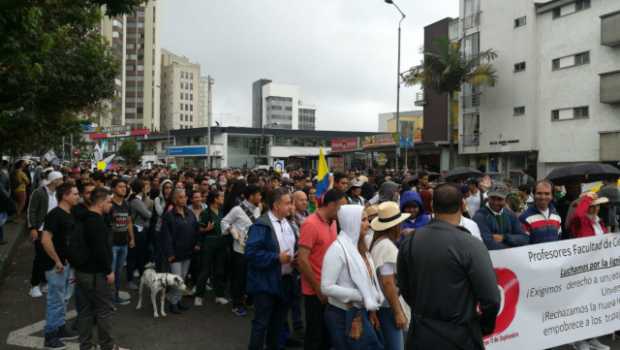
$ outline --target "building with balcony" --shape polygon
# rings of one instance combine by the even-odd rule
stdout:
[[[493,63],[500,79],[495,86],[481,89],[463,85],[459,103],[459,163],[494,172],[499,172],[507,176],[522,172],[541,178],[547,175],[553,168],[575,162],[619,161],[620,138],[618,134],[620,126],[620,2],[603,0],[528,0],[505,2],[473,0],[460,0],[460,19],[450,21],[448,33],[460,41],[464,55],[475,55],[487,49],[497,50],[499,56]]]

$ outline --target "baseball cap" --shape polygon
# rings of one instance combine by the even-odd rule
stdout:
[[[504,199],[505,199],[509,192],[508,188],[505,183],[501,182],[495,182],[492,186],[488,193],[488,197],[498,197]]]

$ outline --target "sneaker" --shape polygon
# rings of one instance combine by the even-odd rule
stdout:
[[[128,299],[123,298],[119,296],[116,296],[114,300],[114,303],[118,305],[126,305],[130,304],[130,300]]]
[[[233,314],[239,317],[245,317],[247,314],[247,310],[243,307],[239,307],[237,308],[233,308],[232,310]]]
[[[39,286],[34,286],[36,287],[31,287],[33,288],[29,291],[29,295],[33,298],[39,298],[43,296],[43,295]]]
[[[74,331],[69,329],[64,325],[60,327],[59,327],[55,336],[61,340],[74,340],[78,338],[79,337],[78,333]]]
[[[48,285],[46,284],[42,284],[40,289],[42,293],[47,294],[48,292]]]
[[[578,341],[580,342],[573,343],[573,345],[574,349],[579,350],[590,350],[590,344],[586,341]]]
[[[200,297],[196,297],[194,301],[194,306],[201,307],[199,306],[203,306],[203,299]]]
[[[230,302],[225,298],[221,297],[216,297],[215,299],[215,303],[222,305],[226,305]]]
[[[132,281],[127,284],[127,288],[130,290],[135,291],[139,290],[139,286],[134,282]]]
[[[587,341],[588,345],[589,344],[591,349],[596,350],[610,350],[610,347],[602,343],[597,339],[599,338],[593,338]]]
[[[66,345],[57,337],[56,338],[56,333],[51,334],[45,335],[44,347],[47,349],[59,350],[66,349]]]

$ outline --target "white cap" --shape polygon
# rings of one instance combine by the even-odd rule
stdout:
[[[52,182],[58,179],[62,179],[63,177],[62,173],[61,173],[58,171],[53,171],[49,173],[45,181],[44,181],[46,186],[50,184]]]

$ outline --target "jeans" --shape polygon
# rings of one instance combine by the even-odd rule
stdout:
[[[204,297],[206,290],[206,280],[211,276],[211,282],[214,289],[214,293],[216,297],[224,297],[225,281],[226,279],[224,270],[226,262],[226,250],[222,236],[217,238],[206,238],[201,249],[201,267],[199,276],[197,280],[197,291],[196,296],[200,297]]]
[[[133,282],[134,272],[137,269],[140,275],[141,276],[144,271],[144,268],[147,262],[148,256],[148,233],[147,229],[143,229],[140,233],[134,225],[135,248],[128,248],[127,258],[126,277],[128,282]]]
[[[381,329],[384,339],[385,350],[404,350],[404,334],[403,330],[397,328],[395,322],[394,315],[391,308],[381,307],[377,313],[377,315],[381,325]]]
[[[80,308],[78,311],[78,328],[79,334],[80,350],[88,350],[96,348],[93,338],[93,328],[97,327],[98,341],[101,350],[111,350],[114,346],[114,340],[111,335],[111,319],[114,309],[112,302],[113,298],[113,293],[111,287],[107,284],[104,274],[93,274],[76,272],[76,295],[80,300]]]
[[[232,251],[232,265],[231,288],[231,294],[234,308],[240,307],[244,306],[244,302],[246,275],[246,263],[244,255],[240,253]]]
[[[319,298],[315,295],[305,295],[304,299],[305,315],[306,325],[304,341],[304,350],[329,350],[330,348],[329,334],[326,325],[324,317],[325,305],[320,302]]]
[[[121,276],[123,265],[125,264],[128,252],[128,245],[114,245],[112,248],[113,257],[112,266],[112,270],[115,276],[115,289],[117,294],[120,289],[121,281]]]
[[[259,294],[254,296],[255,317],[252,322],[252,326],[249,346],[248,350],[263,350],[265,347],[269,350],[279,350],[279,338],[284,321],[284,306],[282,300],[278,297],[266,294]]]
[[[56,332],[58,328],[65,325],[65,318],[67,305],[73,293],[73,285],[70,283],[73,276],[73,272],[70,266],[67,264],[62,272],[59,273],[53,268],[45,273],[48,283],[48,289],[46,305],[46,323],[44,331],[46,335]]]
[[[325,322],[328,329],[332,343],[333,349],[338,350],[382,350],[383,346],[381,336],[373,328],[368,318],[368,314],[366,310],[355,309],[361,313],[362,319],[363,331],[360,339],[354,340],[348,336],[350,329],[352,318],[352,310],[346,311],[328,304],[325,311]]]
[[[170,264],[170,273],[180,276],[184,280],[189,270],[191,259],[186,259],[188,260],[176,261]],[[181,301],[182,295],[182,291],[176,288],[172,288],[167,292],[167,297],[168,301],[172,304],[177,304]]]

